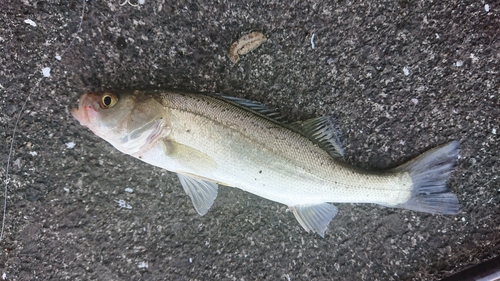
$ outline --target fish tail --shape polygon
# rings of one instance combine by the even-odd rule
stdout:
[[[456,195],[446,186],[446,182],[455,168],[459,153],[459,148],[460,142],[456,140],[449,143],[433,149],[425,153],[411,161],[397,168],[400,172],[408,172],[412,180],[412,188],[410,200],[398,206],[399,207],[416,211],[438,214],[457,214],[460,210],[459,202]]]

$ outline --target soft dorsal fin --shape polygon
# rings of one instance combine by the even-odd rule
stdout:
[[[266,105],[262,103],[246,99],[245,99],[234,97],[219,95],[218,96],[228,101],[232,102],[236,104],[252,110],[258,113],[274,120],[278,122],[283,122],[284,117],[282,116],[280,112],[277,108]]]
[[[317,233],[324,238],[324,234],[330,221],[336,216],[337,212],[337,208],[331,204],[325,203],[314,205],[301,205],[290,207],[294,215],[303,228],[308,232],[312,230]]]
[[[217,196],[218,190],[218,185],[212,182],[181,174],[177,174],[183,188],[188,195],[191,199],[195,209],[202,216],[206,214],[213,203]]]
[[[333,157],[340,158],[344,156],[343,140],[341,132],[339,127],[334,117],[332,116],[324,116],[290,124],[292,128],[311,140],[312,141],[325,150]]]

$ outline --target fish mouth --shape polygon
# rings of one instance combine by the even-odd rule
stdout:
[[[82,113],[82,111],[81,111],[77,108],[72,108],[71,111],[72,116],[76,119],[77,119],[81,124],[84,119],[85,119]]]
[[[71,113],[74,118],[79,121],[81,125],[86,126],[90,125],[91,123],[91,117],[96,115],[97,114],[97,110],[95,108],[94,103],[92,98],[93,97],[88,94],[83,94],[80,98],[78,108],[73,108],[71,109]]]

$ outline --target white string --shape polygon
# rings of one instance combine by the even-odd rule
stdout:
[[[34,86],[32,91],[28,95],[21,108],[16,119],[10,143],[10,145],[5,174],[4,203],[3,209],[2,224],[0,234],[0,241],[2,241],[4,232],[6,217],[7,200],[8,184],[10,179],[9,176],[9,172],[10,162],[12,157],[13,151],[13,147],[18,126],[18,124],[22,116],[22,114],[32,94],[38,87],[43,78],[43,77],[38,79]],[[85,0],[82,0],[82,10],[81,17],[78,29],[73,35],[78,34],[82,29],[85,7]],[[68,45],[63,51],[60,56],[61,58],[65,54],[67,50],[71,47],[76,37],[73,38]],[[54,65],[56,61],[54,61],[48,66],[51,67]],[[32,74],[35,75],[39,70]]]

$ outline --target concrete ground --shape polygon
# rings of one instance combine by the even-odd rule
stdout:
[[[137,6],[110,0],[66,1],[0,0],[0,103],[1,175],[3,189],[10,145],[17,116],[21,114],[10,161],[5,230],[0,246],[0,273],[2,280],[437,280],[494,257],[500,252],[500,150],[500,4],[496,1],[350,1],[174,1],[148,0]],[[335,113],[345,136],[346,161],[363,168],[378,169],[393,167],[435,146],[458,138],[461,142],[461,156],[448,184],[458,196],[463,210],[456,216],[440,216],[372,205],[338,204],[339,214],[329,226],[325,238],[304,232],[287,207],[232,188],[222,186],[215,204],[203,218],[196,213],[174,174],[148,165],[120,153],[77,123],[69,113],[81,94],[94,89],[177,88],[199,92],[217,92],[255,100],[281,108],[287,119],[293,121]],[[226,56],[231,43],[249,31],[262,31],[269,40],[234,64]],[[50,77],[44,77],[41,70],[50,66]]]

